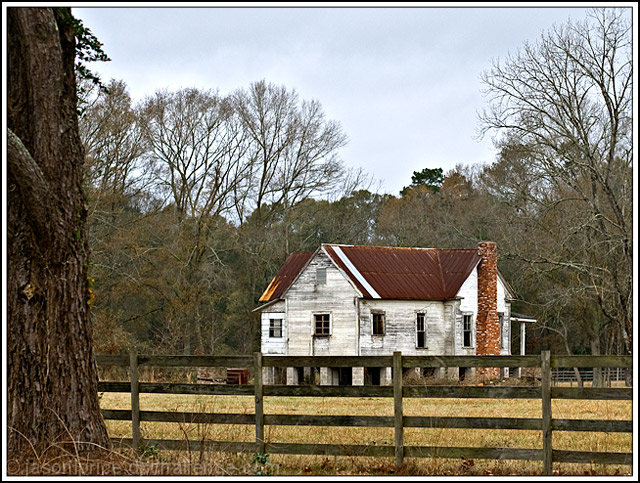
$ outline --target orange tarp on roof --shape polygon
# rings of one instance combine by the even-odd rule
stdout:
[[[259,302],[267,302],[279,299],[289,286],[309,259],[313,254],[313,252],[295,252],[288,257],[278,272],[260,298]]]

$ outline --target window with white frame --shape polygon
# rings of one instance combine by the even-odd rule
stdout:
[[[426,330],[425,313],[416,313],[416,348],[426,348]]]
[[[463,314],[463,325],[462,329],[463,347],[472,347],[473,342],[473,338],[472,315],[470,314]]]
[[[282,336],[282,319],[270,319],[269,322],[269,337],[272,338],[281,338]]]
[[[505,346],[503,338],[505,336],[504,331],[504,313],[500,312],[498,313],[499,325],[499,337],[500,349]]]
[[[330,314],[326,313],[321,313],[319,314],[314,314],[314,324],[315,328],[314,331],[314,335],[319,336],[330,336]]]

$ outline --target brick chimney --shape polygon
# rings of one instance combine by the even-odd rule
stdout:
[[[476,355],[500,355],[500,324],[497,311],[497,246],[495,242],[483,241],[478,244],[478,253],[482,257],[477,269],[478,304],[476,322]],[[499,377],[499,368],[478,368],[476,374],[491,377]]]

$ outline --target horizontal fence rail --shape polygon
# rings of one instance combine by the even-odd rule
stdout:
[[[496,418],[460,417],[403,416],[404,428],[494,429],[542,430],[542,418]],[[292,426],[329,426],[352,427],[394,427],[394,418],[390,416],[314,415],[264,414],[265,425]],[[237,424],[252,425],[256,423],[253,414],[183,412],[139,411],[140,421],[218,424]],[[625,432],[633,432],[632,421],[620,420],[600,420],[554,419],[552,423],[552,429],[560,431]],[[131,410],[115,410],[103,409],[102,414],[105,419],[131,421]]]
[[[132,438],[114,439],[115,443],[138,448],[141,442],[140,421],[156,422],[253,425],[256,429],[256,442],[163,440],[146,438],[143,443],[173,450],[201,450],[282,454],[302,454],[395,457],[396,465],[402,465],[405,457],[501,459],[543,461],[543,474],[552,474],[552,462],[575,463],[632,464],[632,453],[553,450],[551,436],[553,431],[583,431],[617,433],[633,432],[632,420],[610,420],[552,419],[551,399],[632,400],[632,388],[572,387],[552,387],[552,373],[559,368],[632,368],[632,356],[552,356],[547,351],[538,356],[403,356],[399,353],[389,356],[267,356],[257,353],[252,356],[152,356],[133,353],[126,355],[98,355],[95,362],[100,366],[119,366],[129,368],[130,381],[123,382],[99,381],[98,392],[131,393],[132,410],[102,409],[103,418],[113,420],[132,421]],[[542,418],[508,418],[405,416],[401,412],[403,398],[469,398],[540,399],[542,403]],[[543,449],[404,446],[403,428],[504,429],[543,431]],[[540,385],[509,386],[402,385],[402,369],[421,368],[453,368],[458,367],[521,367],[541,369]],[[273,396],[318,397],[369,397],[394,398],[394,416],[364,416],[263,414],[263,398]],[[392,386],[271,385],[263,385],[261,375],[264,367],[300,367],[367,368],[394,367]],[[273,443],[264,441],[264,425],[279,426],[377,427],[394,428],[394,445],[354,445]],[[144,411],[139,409],[139,393],[250,396],[255,400],[255,414]],[[140,366],[175,368],[228,367],[249,369],[254,377],[254,384],[200,384],[139,382],[138,371]]]
[[[403,386],[402,391],[403,397],[414,398],[475,398],[540,399],[540,387],[515,386],[511,387],[489,386],[480,387],[470,386]],[[313,397],[393,397],[393,388],[388,386],[274,386],[264,386],[264,396]],[[254,396],[254,389],[253,385],[196,384],[171,383],[139,383],[138,393],[172,394]],[[633,393],[632,388],[558,387],[551,387],[552,399],[622,400],[631,400]],[[129,393],[132,385],[128,382],[103,382],[98,383],[98,392],[110,392]]]

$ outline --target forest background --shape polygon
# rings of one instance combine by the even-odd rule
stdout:
[[[633,340],[633,237],[632,62],[631,24],[619,10],[597,9],[584,21],[558,26],[509,57],[489,65],[482,78],[488,106],[479,118],[484,131],[496,135],[497,158],[487,165],[459,165],[446,172],[435,165],[414,173],[398,196],[376,192],[374,174],[348,169],[339,156],[348,139],[339,122],[325,117],[320,101],[301,99],[294,88],[260,80],[226,95],[203,89],[162,90],[133,103],[124,80],[111,80],[101,87],[85,77],[79,88],[80,132],[86,153],[85,180],[90,256],[90,302],[95,353],[121,353],[135,346],[140,352],[160,354],[244,354],[259,350],[258,319],[253,312],[259,297],[288,255],[295,251],[314,251],[322,243],[451,248],[472,248],[480,239],[498,242],[499,268],[518,296],[512,308],[539,320],[528,332],[527,354],[547,348],[559,353],[632,354]]]

